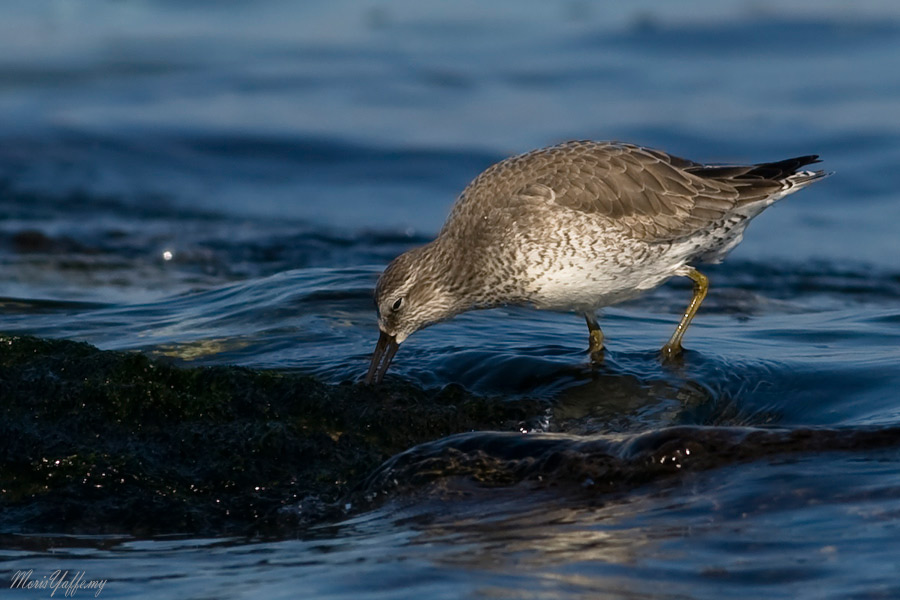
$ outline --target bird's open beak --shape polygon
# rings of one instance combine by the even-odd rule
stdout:
[[[393,358],[399,347],[395,337],[381,331],[371,362],[370,367],[364,381],[366,385],[374,383],[380,383],[386,373]]]

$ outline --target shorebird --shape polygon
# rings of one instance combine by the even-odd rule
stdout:
[[[620,142],[573,141],[505,159],[482,172],[461,192],[437,238],[394,259],[379,278],[375,290],[380,336],[364,382],[381,382],[400,344],[416,331],[466,311],[508,305],[529,305],[535,308],[582,313],[589,329],[589,353],[594,362],[602,359],[604,337],[596,317],[597,310],[635,297],[677,275],[693,280],[693,296],[674,333],[660,351],[665,359],[682,353],[682,338],[708,290],[708,279],[694,265],[719,262],[738,245],[750,220],[776,201],[829,174],[823,171],[799,170],[819,160],[816,154],[754,165],[706,165],[671,155],[658,150]]]

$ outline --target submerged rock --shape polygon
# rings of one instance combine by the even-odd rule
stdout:
[[[780,454],[832,451],[863,451],[900,447],[900,427],[830,429],[681,425],[584,436],[582,420],[564,405],[523,399],[511,400],[476,397],[456,385],[430,391],[390,379],[376,388],[356,384],[328,385],[310,376],[235,367],[184,368],[137,353],[101,351],[84,343],[0,335],[0,532],[125,533],[138,536],[171,533],[201,535],[282,533],[370,507],[399,495],[441,493],[459,482],[467,489],[519,486],[524,494],[536,488],[553,488],[555,493],[589,497],[626,492],[649,482]],[[628,376],[598,376],[595,403],[609,402],[622,393],[641,394]],[[557,433],[513,434],[548,424]],[[708,399],[686,395],[688,405]]]
[[[538,401],[505,401],[475,397],[453,385],[435,392],[392,381],[373,389],[359,384],[327,385],[309,376],[234,367],[183,368],[136,353],[103,351],[84,343],[19,336],[0,336],[0,529],[5,532],[124,532],[133,534],[253,532],[321,520],[340,513],[347,493],[360,485],[386,459],[417,444],[471,430],[515,430],[546,408]]]
[[[455,435],[414,447],[394,457],[379,467],[366,482],[364,498],[371,500],[400,494],[419,493],[443,480],[445,489],[460,480],[476,482],[481,487],[503,487],[521,484],[526,488],[551,487],[566,495],[587,493],[592,496],[625,492],[650,482],[676,477],[684,473],[701,471],[779,455],[833,451],[868,451],[900,447],[900,427],[878,427],[837,429],[675,426],[647,432],[627,435],[581,436],[546,434],[524,436],[502,432],[474,432]]]

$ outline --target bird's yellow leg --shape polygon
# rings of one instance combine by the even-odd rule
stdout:
[[[670,339],[663,347],[661,351],[663,358],[673,358],[679,356],[683,350],[681,342],[684,334],[691,322],[707,293],[709,285],[708,278],[692,267],[685,267],[682,273],[678,273],[690,278],[694,283],[693,296],[675,331]]]
[[[603,344],[604,336],[595,316],[589,312],[584,314],[589,331],[589,354],[593,362],[601,362],[603,357]]]

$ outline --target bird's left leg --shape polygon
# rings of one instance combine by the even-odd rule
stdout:
[[[683,350],[681,342],[684,334],[706,295],[708,290],[708,278],[694,268],[685,265],[677,274],[689,277],[694,283],[693,296],[675,331],[670,339],[663,347],[661,351],[663,358],[673,358],[679,356]]]
[[[601,362],[603,357],[603,343],[604,337],[595,315],[592,313],[586,312],[584,315],[589,331],[589,354],[593,362]]]

